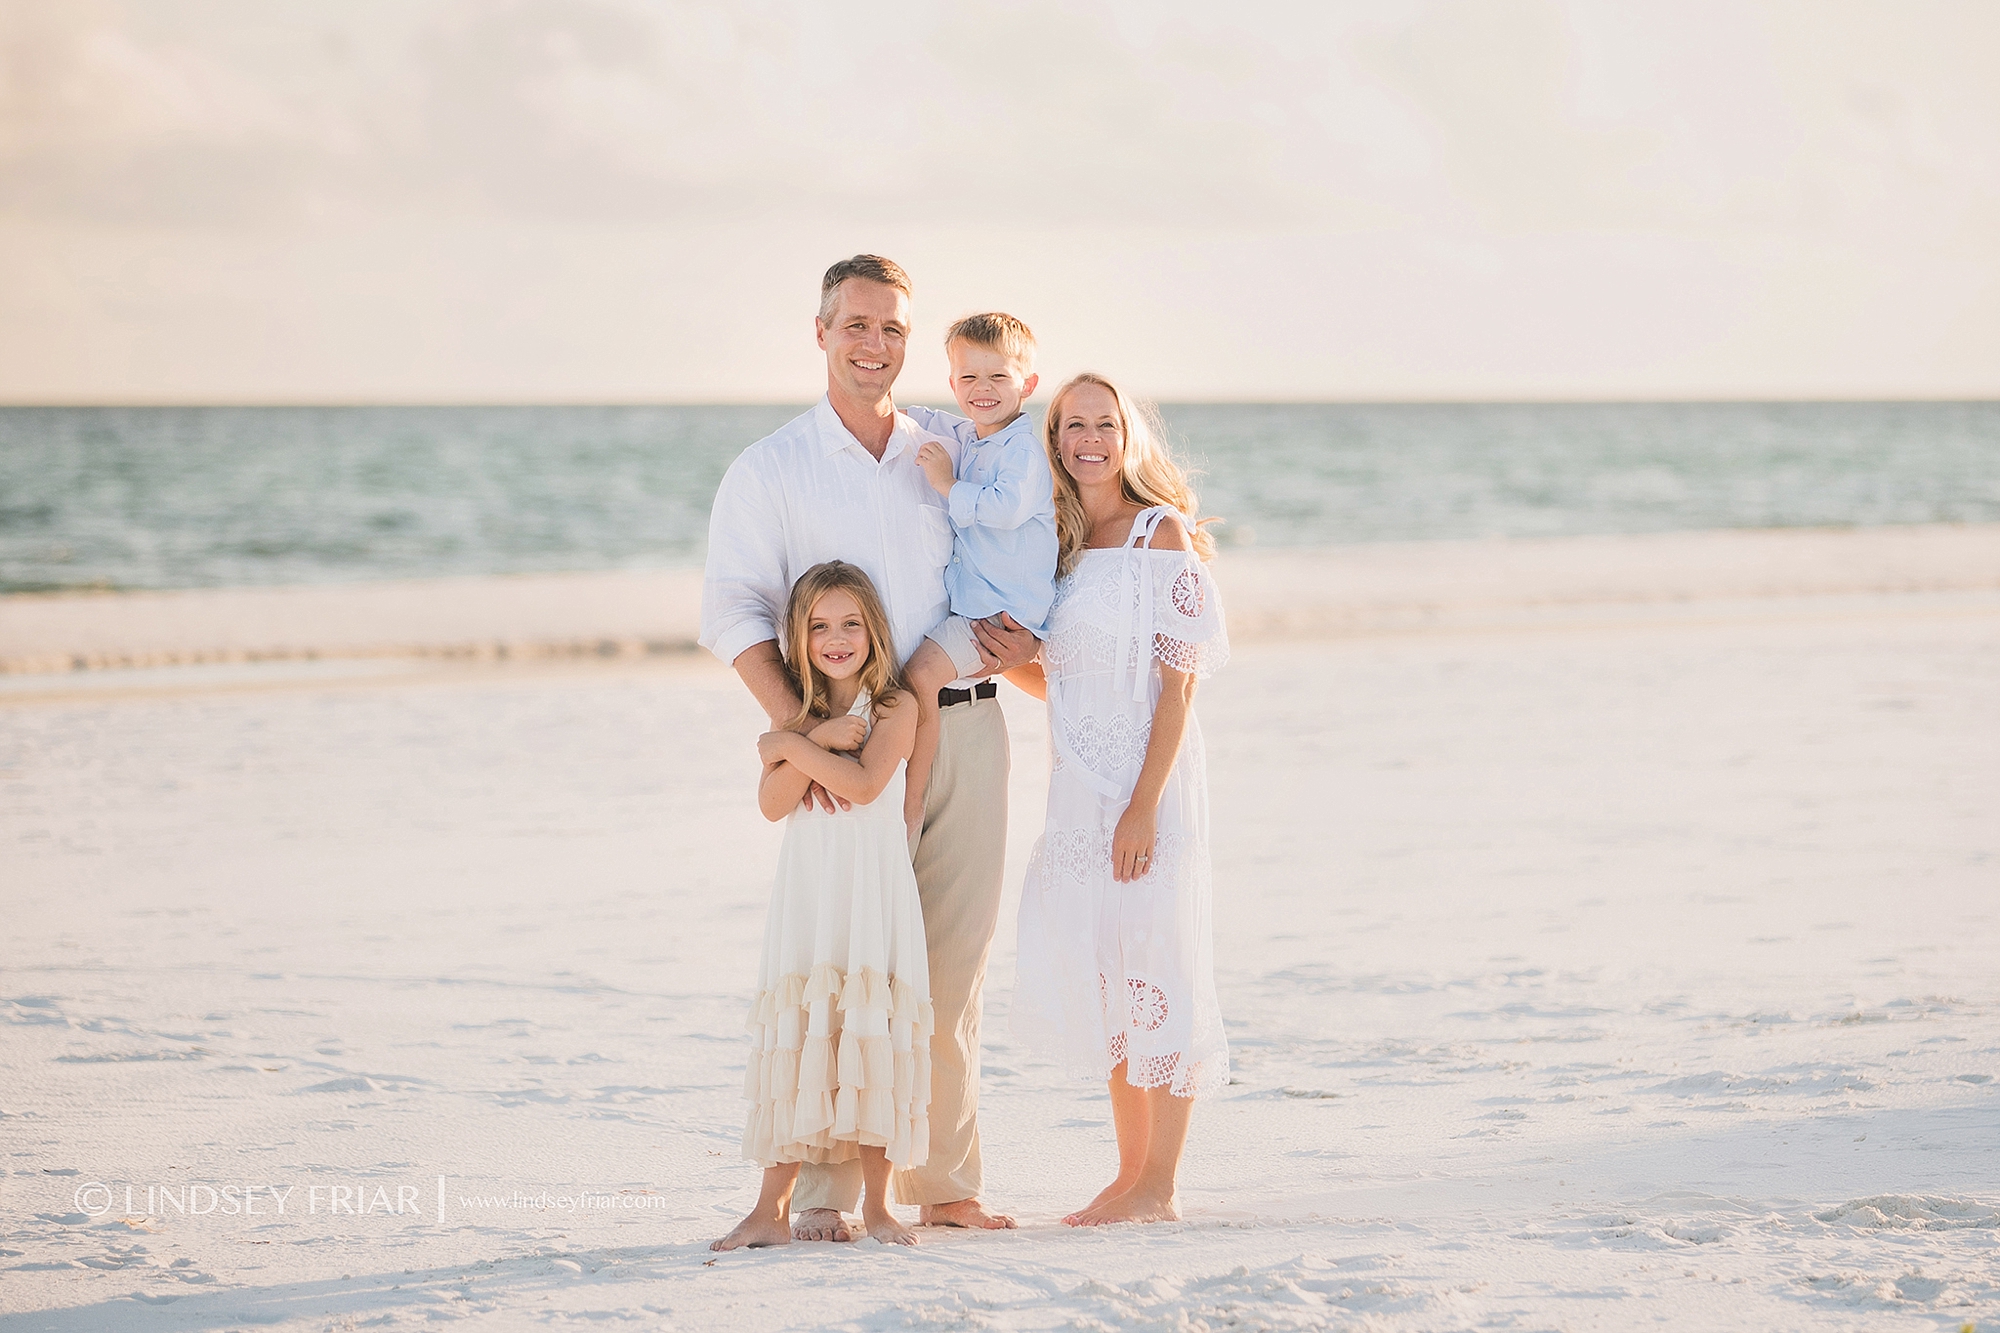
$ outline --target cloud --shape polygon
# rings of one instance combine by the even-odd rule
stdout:
[[[0,7],[0,287],[0,396],[268,394],[548,396],[796,393],[812,366],[770,375],[764,333],[829,257],[865,247],[923,259],[923,297],[950,308],[1033,300],[1036,322],[1205,393],[1742,392],[1987,384],[2000,360],[2000,88],[1984,61],[2000,43],[2000,7],[1979,3],[1472,0],[875,2],[864,8],[784,0],[68,0]],[[728,308],[728,333],[664,334],[662,310]]]

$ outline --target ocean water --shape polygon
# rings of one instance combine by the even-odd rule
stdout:
[[[0,408],[0,591],[223,586],[688,564],[701,560],[710,497],[734,454],[802,409],[779,406],[132,408]],[[1176,448],[1199,468],[1203,510],[1226,519],[1217,536],[1226,545],[1286,546],[1492,536],[1542,536],[1726,528],[2000,521],[2000,403],[1469,405],[1166,405],[1161,411]]]

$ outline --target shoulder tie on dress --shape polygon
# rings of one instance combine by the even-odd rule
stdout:
[[[1131,697],[1138,702],[1148,702],[1149,673],[1147,667],[1152,655],[1150,641],[1154,624],[1153,587],[1154,581],[1141,558],[1135,558],[1132,552],[1144,550],[1160,523],[1169,515],[1179,513],[1171,505],[1161,505],[1146,509],[1134,518],[1125,546],[1121,574],[1121,631],[1118,640],[1115,680],[1122,681],[1128,669],[1132,675]],[[1134,658],[1132,645],[1139,632],[1147,636],[1147,647]],[[1137,582],[1136,591],[1131,584],[1135,578]],[[1134,626],[1135,611],[1138,624]]]

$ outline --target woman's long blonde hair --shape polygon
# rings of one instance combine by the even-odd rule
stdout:
[[[1163,428],[1151,406],[1130,398],[1105,376],[1085,371],[1066,381],[1051,399],[1044,425],[1045,444],[1054,478],[1059,551],[1058,574],[1068,574],[1087,544],[1090,526],[1077,485],[1062,461],[1059,445],[1064,399],[1080,385],[1096,385],[1111,393],[1117,407],[1123,438],[1121,489],[1125,500],[1143,507],[1170,505],[1187,518],[1191,547],[1203,562],[1212,560],[1215,552],[1213,537],[1204,529],[1214,518],[1198,519],[1198,499],[1187,471],[1178,464],[1166,447]]]
[[[837,559],[812,566],[793,584],[785,612],[787,635],[784,663],[802,700],[802,708],[790,725],[795,727],[813,717],[830,717],[830,682],[812,660],[809,647],[812,609],[826,592],[837,590],[849,591],[858,603],[869,642],[869,655],[859,672],[859,685],[871,696],[873,713],[895,705],[889,695],[904,688],[886,613],[871,580],[859,567]]]

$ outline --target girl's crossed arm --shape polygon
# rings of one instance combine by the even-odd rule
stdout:
[[[914,696],[903,690],[886,697],[868,741],[857,758],[824,749],[810,737],[789,731],[768,732],[759,738],[759,752],[766,765],[759,791],[760,810],[773,821],[784,818],[799,803],[809,783],[817,782],[834,795],[859,805],[872,802],[889,783],[899,763],[908,758],[913,744],[918,712]]]
[[[758,790],[760,813],[773,822],[784,819],[792,809],[800,805],[814,780],[800,768],[777,757],[767,743],[771,736],[798,733],[785,729],[759,737],[759,752],[764,764]],[[842,716],[818,722],[801,737],[815,749],[830,751],[851,750],[861,745],[864,725],[858,717]],[[826,807],[831,813],[833,806],[829,797]]]

